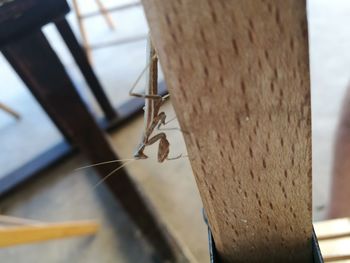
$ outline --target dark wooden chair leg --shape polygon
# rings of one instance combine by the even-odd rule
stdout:
[[[105,136],[84,104],[68,76],[62,64],[56,54],[52,49],[47,40],[41,31],[29,35],[6,47],[2,50],[6,58],[11,64],[60,129],[69,138],[73,144],[77,145],[84,154],[89,158],[92,163],[118,159],[118,157],[112,149]],[[140,229],[156,250],[159,256],[164,260],[173,260],[176,256],[177,247],[176,243],[161,224],[152,210],[124,169],[120,169],[115,175],[110,177],[105,182],[124,208],[132,220]],[[116,168],[116,165],[108,165],[96,167],[101,177],[106,176],[111,170]]]
[[[56,27],[58,30],[76,62],[81,72],[87,81],[88,85],[95,97],[103,111],[106,117],[110,121],[115,121],[118,117],[116,112],[106,95],[90,64],[87,56],[84,50],[79,43],[66,19],[63,18],[56,21],[55,22]]]

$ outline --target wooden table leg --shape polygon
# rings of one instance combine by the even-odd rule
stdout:
[[[110,121],[116,120],[117,114],[111,103],[107,97],[89,62],[89,60],[86,54],[81,46],[77,40],[70,26],[65,18],[55,21],[55,24],[64,41],[69,49],[71,53],[81,72],[85,78],[87,82],[90,89],[94,95],[99,104],[103,111],[107,119]]]
[[[19,40],[15,43],[8,46],[3,49],[3,54],[39,101],[50,116],[59,127],[62,132],[89,158],[92,163],[118,159],[118,157],[112,149],[105,136],[96,123],[94,119],[87,109],[68,76],[62,64],[45,37],[40,30]],[[135,224],[140,228],[143,233],[157,251],[158,255],[164,260],[168,259],[173,260],[176,255],[175,250],[178,250],[176,243],[161,224],[143,196],[140,193],[124,169],[120,169],[115,175],[110,177],[105,182],[114,195],[119,201]],[[102,178],[117,166],[113,164],[95,167]]]

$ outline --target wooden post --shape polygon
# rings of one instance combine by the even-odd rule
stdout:
[[[159,56],[173,104],[184,136],[192,166],[219,254],[224,262],[312,262],[311,243],[312,229],[311,206],[311,121],[307,26],[305,1],[285,0],[204,1],[200,0],[184,1],[142,0],[150,27],[152,39]]]

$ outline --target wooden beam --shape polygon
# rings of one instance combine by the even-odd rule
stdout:
[[[20,226],[4,227],[0,227],[0,247],[4,247],[22,244],[37,242],[41,242],[53,239],[57,239],[71,237],[76,236],[91,235],[96,233],[98,229],[99,225],[95,222],[91,221],[82,221],[78,222],[52,223],[46,223],[34,225]]]
[[[193,170],[217,248],[223,262],[311,262],[312,256],[311,242],[312,230],[311,205],[311,119],[307,26],[305,1],[286,0],[204,1],[200,0],[184,1],[142,0],[150,27],[152,39],[158,53],[169,91],[186,143]]]

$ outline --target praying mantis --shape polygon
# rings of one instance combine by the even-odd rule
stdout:
[[[169,95],[162,96],[158,94],[158,59],[155,48],[153,46],[150,37],[148,39],[148,64],[135,82],[135,83],[129,92],[129,95],[145,99],[144,116],[144,130],[141,141],[137,148],[136,152],[134,154],[134,159],[147,159],[148,157],[144,152],[146,147],[159,141],[158,154],[158,162],[163,162],[166,160],[172,160],[181,158],[181,154],[173,158],[169,158],[170,144],[165,133],[163,132],[153,135],[157,126],[158,130],[161,126],[166,124],[171,121],[166,122],[166,115],[164,112],[160,112],[160,108],[169,97]],[[137,84],[147,69],[148,67],[148,79],[145,94],[135,93],[134,90]]]
[[[132,161],[143,159],[147,159],[148,157],[144,152],[145,148],[159,141],[157,160],[161,163],[167,160],[175,160],[183,157],[182,154],[171,158],[169,156],[170,148],[170,144],[165,133],[164,132],[160,132],[154,135],[156,128],[160,131],[160,127],[165,125],[173,120],[166,121],[166,115],[164,112],[160,112],[160,108],[169,97],[169,95],[162,96],[158,94],[158,59],[155,48],[153,46],[149,37],[148,42],[148,61],[147,65],[138,77],[129,92],[129,95],[132,96],[145,99],[144,114],[144,128],[141,141],[138,146],[133,156],[133,159],[116,160],[108,161],[86,166],[76,169],[77,170],[84,169],[90,167],[111,163],[127,161],[127,162],[121,165],[107,175],[94,186],[96,187],[120,169],[121,169]],[[148,72],[147,81],[147,85],[145,90],[145,94],[136,93],[134,90],[142,77],[147,70]]]

